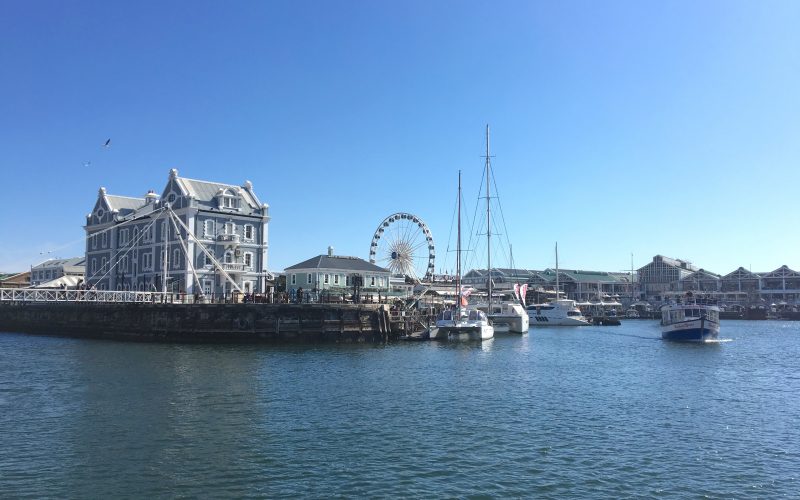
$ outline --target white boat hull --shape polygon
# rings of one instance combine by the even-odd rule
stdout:
[[[490,315],[489,319],[496,330],[506,331],[512,333],[524,333],[528,331],[530,321],[528,315],[515,315],[497,314],[495,315]]]
[[[591,324],[584,319],[575,317],[556,318],[538,315],[530,315],[530,325],[536,327],[563,326],[587,326]]]
[[[479,341],[491,339],[494,335],[494,328],[490,325],[471,325],[458,324],[454,325],[437,325],[431,332],[431,339],[438,340],[465,341]]]

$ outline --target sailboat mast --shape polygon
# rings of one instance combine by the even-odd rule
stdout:
[[[457,205],[458,209],[457,226],[457,259],[456,266],[457,308],[460,318],[461,300],[461,172],[459,169],[458,182],[458,198]]]
[[[556,300],[558,300],[560,295],[559,290],[559,271],[558,256],[558,252],[557,243],[556,241],[555,247],[556,269]]]
[[[488,300],[489,306],[491,306],[492,300],[492,289],[491,266],[491,232],[490,209],[490,171],[489,126],[487,123],[486,128],[486,154],[485,158],[486,178],[486,200],[487,222],[487,264],[488,286]]]

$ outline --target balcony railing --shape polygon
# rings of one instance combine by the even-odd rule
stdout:
[[[240,235],[236,234],[222,234],[217,236],[217,241],[222,242],[228,242],[238,244],[240,241]]]
[[[245,268],[245,264],[241,263],[222,263],[222,268],[227,272],[243,272]]]

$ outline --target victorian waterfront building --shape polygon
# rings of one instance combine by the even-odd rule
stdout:
[[[224,296],[232,291],[264,293],[268,276],[268,238],[269,206],[260,202],[248,180],[241,186],[183,178],[173,168],[160,195],[152,191],[142,198],[110,195],[101,187],[91,213],[86,216],[86,285],[103,290],[167,291],[210,296]]]
[[[304,294],[309,292],[316,297],[317,293],[325,292],[336,295],[348,294],[356,290],[361,294],[388,297],[392,290],[391,271],[356,257],[333,255],[333,248],[329,246],[327,255],[320,255],[286,268],[286,288],[290,295],[295,296],[300,289]]]

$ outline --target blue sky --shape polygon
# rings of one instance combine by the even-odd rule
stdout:
[[[558,241],[561,267],[617,271],[643,265],[659,252],[725,275],[739,266],[767,272],[783,264],[800,270],[800,237],[797,230],[800,139],[800,1],[699,1],[420,2],[406,1],[115,2],[5,1],[0,19],[0,166],[4,189],[0,271],[23,270],[49,256],[65,257],[83,254],[83,224],[101,185],[113,194],[139,196],[165,185],[170,167],[186,177],[239,184],[248,179],[271,209],[270,269],[280,270],[335,246],[336,253],[366,257],[373,232],[384,217],[399,210],[417,214],[429,224],[438,247],[437,269],[453,267],[448,251],[458,169],[464,172],[464,199],[472,212],[482,174],[485,124],[492,126],[493,167],[517,267],[542,268],[554,266],[553,244]],[[112,148],[100,147],[110,137]]]

